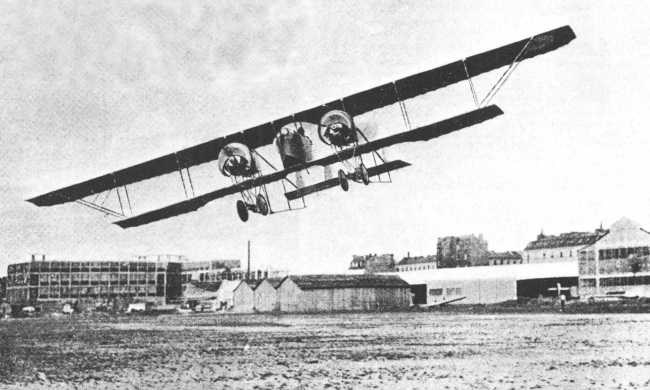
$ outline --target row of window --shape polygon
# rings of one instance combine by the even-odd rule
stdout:
[[[453,295],[461,295],[463,290],[459,287],[451,287],[446,289],[440,288],[435,288],[429,289],[429,295],[432,296],[439,296],[443,295],[444,292],[446,296]]]
[[[598,251],[599,259],[605,260],[612,259],[625,259],[632,255],[640,255],[645,256],[650,255],[650,247],[646,246],[644,247],[632,247],[624,248],[606,249],[602,249]]]
[[[31,289],[33,294],[38,294],[38,298],[46,299],[47,298],[62,298],[82,296],[98,296],[121,295],[135,294],[136,295],[164,295],[164,289],[153,286],[127,286],[125,287],[112,287],[108,288],[90,287],[53,288],[47,287],[40,287],[36,289]]]
[[[604,287],[617,286],[645,285],[650,285],[650,275],[644,275],[642,276],[614,277],[600,278],[600,285]],[[595,287],[595,279],[581,279],[580,283],[581,287]]]
[[[64,287],[70,285],[74,286],[79,285],[96,285],[107,286],[111,285],[120,286],[133,285],[131,286],[142,285],[156,285],[156,280],[140,280],[120,281],[116,282],[106,281],[96,281],[82,280],[78,281],[75,280],[71,281],[58,281],[49,283],[41,281],[39,285],[38,281],[34,282],[30,282],[29,286],[35,287],[40,286],[59,286]],[[161,285],[164,283],[158,283]]]
[[[559,258],[563,258],[564,257],[564,253],[563,251],[559,251],[558,256]],[[555,254],[556,253],[552,252],[549,254],[549,258],[555,258]],[[568,255],[568,257],[573,257],[573,253],[572,250],[569,250]],[[542,255],[543,258],[547,258],[547,256],[546,252],[543,252]],[[527,259],[529,262],[530,258],[530,254],[527,255]]]
[[[151,263],[132,263],[128,262],[120,263],[61,263],[35,262],[29,264],[9,266],[9,273],[34,272],[139,272],[166,272],[166,267]]]
[[[409,271],[424,270],[435,269],[437,268],[435,264],[421,264],[419,265],[399,266],[397,268],[398,271]]]

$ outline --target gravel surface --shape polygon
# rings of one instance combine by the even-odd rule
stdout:
[[[284,389],[541,389],[650,389],[650,314],[603,314],[597,315],[527,314],[473,315],[434,313],[378,313],[367,314],[290,315],[282,316],[252,315],[173,315],[153,317],[74,316],[70,318],[33,318],[0,321],[0,388],[19,389],[97,388]]]

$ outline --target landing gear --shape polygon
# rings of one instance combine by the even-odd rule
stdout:
[[[361,179],[361,180],[364,185],[368,185],[370,182],[368,172],[364,164],[362,162],[359,167],[359,172]]]
[[[242,222],[246,222],[248,220],[249,216],[248,208],[246,204],[241,200],[238,200],[236,203],[237,212],[239,217]]]
[[[249,211],[260,214],[266,216],[271,212],[270,208],[269,203],[265,196],[259,193],[255,198],[255,203],[251,204],[247,203],[242,200],[238,200],[236,203],[237,213],[242,222],[246,222],[249,217]]]
[[[265,195],[259,194],[258,194],[256,198],[256,202],[257,212],[265,216],[269,214],[269,206],[268,202],[264,196]]]
[[[345,173],[343,170],[339,170],[338,173],[339,184],[343,191],[347,192],[349,189],[349,185],[346,174]]]

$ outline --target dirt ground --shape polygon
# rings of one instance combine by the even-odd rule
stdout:
[[[289,315],[285,316],[246,315],[173,315],[154,317],[33,318],[0,321],[0,388],[19,389],[97,388],[284,389],[542,389],[549,388],[572,389],[650,389],[650,314],[511,314],[485,315],[430,313],[378,313],[374,314]]]

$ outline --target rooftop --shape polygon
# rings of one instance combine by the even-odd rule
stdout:
[[[549,235],[539,234],[537,240],[528,243],[524,250],[552,248],[572,247],[579,246],[586,246],[592,244],[604,236],[609,231],[601,229],[598,229],[593,232],[575,232],[563,233],[559,235]]]
[[[434,255],[430,255],[428,256],[427,256],[406,257],[399,261],[397,265],[399,266],[406,265],[416,264],[427,263],[436,263],[436,256]]]
[[[518,259],[518,260],[522,259],[522,257],[520,253],[515,251],[510,251],[500,252],[490,251],[488,254],[488,259]]]
[[[311,275],[289,276],[287,278],[291,279],[300,289],[305,290],[326,289],[345,288],[407,288],[410,286],[397,275],[382,275],[372,274],[348,275],[339,274],[337,275]]]

